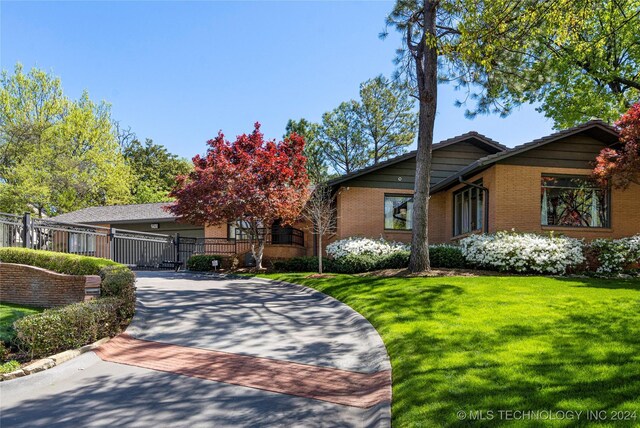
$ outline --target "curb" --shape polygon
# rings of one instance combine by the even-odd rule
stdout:
[[[61,364],[83,354],[94,350],[111,339],[110,337],[105,337],[95,342],[76,349],[64,351],[60,353],[36,361],[15,371],[0,375],[0,382],[7,380],[10,380],[22,377],[35,373],[43,371]]]

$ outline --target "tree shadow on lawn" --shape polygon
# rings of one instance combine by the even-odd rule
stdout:
[[[556,279],[560,281],[574,284],[566,284],[570,286],[609,289],[626,289],[640,291],[640,278],[630,278],[626,279],[618,278],[589,278],[567,277],[557,277]]]
[[[527,283],[510,282],[508,287],[491,289],[492,283],[458,287],[459,282],[445,278],[421,284],[409,282],[393,284],[368,279],[365,283],[342,277],[339,285],[322,284],[321,290],[349,304],[368,318],[381,334],[391,357],[393,368],[393,417],[395,426],[495,426],[508,425],[529,426],[586,426],[585,414],[581,420],[508,421],[496,419],[482,422],[457,419],[456,411],[491,410],[573,410],[578,411],[621,410],[640,411],[640,301],[628,292],[639,289],[636,281],[569,278],[567,288],[548,282],[539,291],[531,292]],[[637,421],[622,421],[614,426],[635,426]],[[584,290],[583,288],[605,288],[613,291]]]

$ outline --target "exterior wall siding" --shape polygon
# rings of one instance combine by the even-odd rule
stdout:
[[[373,238],[378,238],[382,237],[387,240],[410,243],[412,236],[412,231],[385,230],[384,225],[384,194],[403,195],[411,196],[414,192],[403,189],[366,188],[358,187],[343,187],[339,189],[338,200],[338,227],[336,235],[328,242],[353,236],[359,236]],[[442,227],[442,220],[446,214],[445,210],[446,198],[445,194],[432,195],[430,202],[429,231],[432,242],[444,242],[446,232]]]
[[[583,228],[548,226],[541,226],[540,198],[541,184],[541,175],[546,174],[564,174],[587,175],[591,174],[591,169],[584,169],[532,166],[502,165],[498,164],[494,166],[496,177],[494,208],[495,221],[490,231],[515,229],[519,231],[542,233],[553,231],[577,238],[593,239],[598,238],[619,238],[640,233],[640,186],[634,184],[625,190],[611,189],[611,228]]]
[[[460,142],[452,145],[434,150],[432,154],[432,165],[431,184],[433,185],[479,159],[493,152],[488,152],[469,142]],[[416,160],[412,158],[353,179],[342,184],[343,186],[356,187],[413,190],[415,182],[415,172]]]

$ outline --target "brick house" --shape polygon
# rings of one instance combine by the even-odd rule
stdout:
[[[471,233],[490,232],[513,229],[524,232],[546,233],[551,231],[579,238],[617,238],[640,233],[640,186],[634,184],[625,190],[599,188],[590,179],[593,162],[602,148],[617,144],[618,137],[614,128],[597,119],[579,126],[561,131],[510,149],[478,133],[472,132],[434,144],[433,151],[429,221],[430,243],[451,243]],[[336,197],[337,231],[324,242],[328,242],[352,236],[360,236],[410,242],[412,199],[415,177],[415,152],[411,152],[337,178],[330,182]],[[58,216],[58,220],[141,231],[181,235],[206,242],[205,252],[226,254],[232,251],[241,256],[249,251],[234,222],[213,226],[181,224],[170,214],[163,210],[162,203],[105,207],[94,207]],[[268,231],[264,259],[269,260],[316,254],[314,237],[305,223],[299,223],[286,227],[276,224]]]
[[[599,120],[593,120],[582,125],[561,131],[510,149],[480,134],[472,132],[434,144],[429,219],[430,243],[451,243],[471,233],[490,232],[513,229],[523,232],[547,233],[551,231],[579,238],[617,238],[640,233],[640,186],[632,185],[625,190],[599,188],[590,179],[593,162],[602,148],[615,145],[619,138],[614,128]],[[331,183],[337,195],[337,231],[333,240],[350,236],[381,237],[391,240],[409,242],[411,238],[411,216],[416,152],[411,152],[368,168],[336,178]]]

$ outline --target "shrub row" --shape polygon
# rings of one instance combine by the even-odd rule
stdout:
[[[472,235],[461,240],[459,246],[447,245],[430,245],[430,254],[431,266],[435,268],[462,268],[469,267],[521,273],[563,274],[569,272],[596,272],[601,274],[618,273],[627,270],[640,268],[640,235],[614,240],[600,238],[586,244],[583,240],[553,234],[541,235],[530,233],[499,232],[492,234]],[[408,266],[409,254],[409,247],[403,244],[358,237],[353,237],[337,241],[327,246],[327,251],[331,258],[325,260],[323,264],[326,272],[345,273],[356,273],[383,269],[404,268]],[[317,257],[301,257],[274,263],[274,269],[282,271],[315,271],[317,267]]]
[[[544,236],[531,233],[498,232],[493,234],[472,235],[461,240],[460,245],[464,256],[467,262],[474,266],[493,270],[526,273],[530,272],[537,273],[564,274],[569,268],[579,265],[584,262],[583,247],[582,241],[573,238],[550,235]]]
[[[194,271],[211,271],[215,269],[212,266],[212,261],[217,260],[219,264],[218,268],[220,268],[223,258],[222,256],[216,255],[192,255],[187,262],[187,269]]]
[[[44,357],[62,351],[79,347],[95,341],[100,338],[117,334],[120,330],[122,321],[118,315],[124,311],[123,306],[124,302],[121,298],[112,297],[98,299],[86,302],[73,304],[56,309],[50,309],[38,314],[30,315],[17,320],[13,325],[16,331],[18,348],[33,358]]]
[[[640,265],[640,235],[619,239],[596,239],[589,243],[573,238],[562,236],[556,236],[552,233],[546,236],[530,233],[498,232],[494,234],[473,235],[461,240],[460,244],[466,261],[475,267],[522,273],[540,273],[563,274],[568,272],[581,273],[595,272],[601,274],[619,273],[631,269],[637,269]]]
[[[350,254],[334,259],[323,258],[323,267],[326,272],[351,274],[384,269],[402,269],[408,267],[410,251],[402,249],[382,255],[376,254]],[[466,264],[459,247],[444,245],[435,245],[430,247],[431,266],[435,268],[464,268]],[[309,272],[316,271],[318,266],[318,257],[299,257],[275,262],[274,269],[278,271],[299,272]]]
[[[100,270],[108,266],[123,266],[107,259],[41,250],[35,250],[23,248],[0,248],[0,262],[20,264],[28,265],[42,268],[63,274],[78,275],[100,275]]]
[[[0,253],[0,262],[17,263],[35,266],[61,273],[76,275],[99,275],[101,279],[101,298],[87,302],[78,303],[23,317],[14,323],[16,335],[15,345],[23,352],[34,358],[50,355],[54,353],[88,344],[100,338],[117,334],[121,328],[127,325],[135,311],[135,274],[126,266],[106,259],[45,251],[16,248],[1,248]]]

